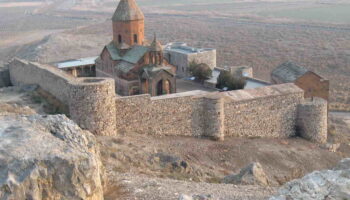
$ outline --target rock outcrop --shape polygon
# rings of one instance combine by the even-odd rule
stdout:
[[[59,200],[63,199],[78,200],[103,200],[103,194],[102,183],[103,177],[103,172],[96,141],[93,135],[87,131],[83,131],[73,122],[63,115],[48,116],[32,115],[28,116],[18,115],[0,115],[0,199],[5,200],[16,199],[33,199],[37,200],[42,199]]]
[[[319,199],[330,200],[332,199],[337,200],[350,199],[350,159],[345,159],[339,163],[337,167],[332,170],[316,171],[300,179],[291,181],[280,188],[277,195],[270,198],[270,200],[277,200],[300,199],[306,199],[304,200],[313,199],[317,200]]]
[[[258,163],[253,163],[242,169],[241,170],[239,174],[234,174],[226,176],[222,181],[224,183],[229,184],[256,185],[268,185],[268,179],[260,163],[256,162]]]

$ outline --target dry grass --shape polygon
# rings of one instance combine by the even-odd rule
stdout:
[[[0,113],[3,113],[10,114],[8,113],[17,114],[29,115],[37,113],[32,109],[28,107],[23,107],[19,106],[16,104],[12,104],[0,103]]]
[[[330,125],[328,129],[328,134],[330,134],[332,136],[336,136],[337,134],[336,128],[335,125]]]
[[[274,177],[278,183],[279,185],[283,185],[288,182],[292,180],[302,178],[305,174],[305,173],[302,169],[298,168],[293,168],[290,173],[291,174],[282,177],[274,176]]]
[[[121,184],[110,184],[112,185],[108,185],[107,188],[104,193],[104,199],[107,200],[122,200],[128,197],[129,197],[130,194],[125,186]]]

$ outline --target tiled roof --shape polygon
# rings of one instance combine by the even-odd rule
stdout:
[[[136,64],[144,55],[144,54],[148,52],[149,48],[145,46],[134,46],[129,50],[128,50],[126,54],[122,57],[122,60],[132,63]]]
[[[123,61],[120,62],[115,66],[117,70],[119,70],[123,72],[123,73],[127,73],[134,68],[134,64]]]
[[[113,21],[126,21],[139,20],[143,20],[144,18],[144,16],[142,12],[135,2],[135,0],[121,0],[112,18]]]
[[[111,41],[111,43],[106,46],[106,47],[112,58],[112,60],[120,60],[135,64],[148,52],[149,48],[150,47],[144,46],[134,46],[129,49],[123,56],[120,55],[120,51],[119,49],[115,47],[115,46]]]
[[[304,75],[304,74],[308,72],[308,70],[307,69],[292,62],[287,62],[282,64],[273,70],[271,75],[273,76],[271,77],[277,78],[281,81],[285,83],[288,83],[293,82],[297,79]]]
[[[121,56],[119,54],[119,50],[115,47],[113,43],[111,41],[111,43],[106,46],[106,47],[108,51],[111,56],[112,60],[121,60]]]

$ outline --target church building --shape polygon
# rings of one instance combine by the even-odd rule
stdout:
[[[163,52],[163,48],[161,44],[157,39],[155,34],[153,41],[150,43],[145,40],[144,31],[144,15],[134,0],[121,0],[112,18],[113,40],[104,47],[100,55],[96,60],[96,77],[109,77],[115,79],[117,94],[124,96],[142,94],[149,94],[152,96],[174,93],[176,92],[176,67],[170,64],[164,59]]]

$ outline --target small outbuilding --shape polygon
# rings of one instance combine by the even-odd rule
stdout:
[[[328,101],[329,97],[329,80],[326,79],[302,66],[299,65],[293,62],[285,62],[273,70],[271,74],[271,82],[274,84],[293,83],[305,91],[305,98],[319,97],[324,99]]]

